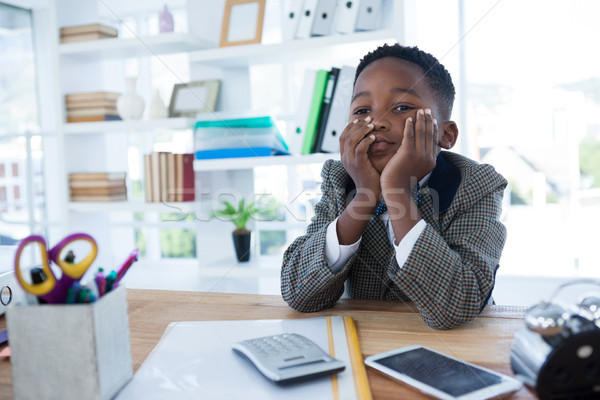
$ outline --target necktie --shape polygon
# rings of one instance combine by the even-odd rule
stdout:
[[[422,204],[423,199],[421,191],[421,188],[419,184],[418,184],[412,189],[411,194],[415,202],[418,207]],[[380,216],[387,211],[387,207],[384,201],[381,201],[377,207],[374,213],[375,216]]]
[[[381,215],[387,211],[387,207],[384,201],[380,202],[376,209],[374,213],[375,216],[379,216]]]

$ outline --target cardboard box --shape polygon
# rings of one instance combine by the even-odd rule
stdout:
[[[9,342],[12,353],[11,359],[13,383],[15,399],[110,399],[132,378],[132,366],[126,296],[125,287],[119,287],[92,304],[70,304],[23,306],[9,308],[7,312],[7,325],[9,333]]]

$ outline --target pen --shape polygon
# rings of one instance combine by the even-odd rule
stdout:
[[[31,276],[31,280],[33,284],[40,284],[46,281],[47,277],[43,269],[39,267],[33,267],[30,271]],[[43,304],[47,303],[46,302],[43,298],[39,297],[37,297],[38,303]]]
[[[106,280],[106,288],[105,293],[107,293],[109,292],[116,287],[115,282],[115,281],[117,277],[117,273],[113,270],[107,275]]]
[[[103,268],[99,267],[101,268],[98,268],[98,271],[95,276],[95,280],[98,290],[98,295],[99,297],[104,295],[106,290],[106,279],[104,276]]]
[[[138,259],[139,251],[138,249],[134,249],[130,254],[126,260],[119,269],[114,283],[114,287],[120,281],[131,266]]]
[[[67,292],[67,297],[65,303],[68,304],[72,304],[76,302],[78,293],[80,291],[81,287],[79,281],[75,281],[69,288]]]

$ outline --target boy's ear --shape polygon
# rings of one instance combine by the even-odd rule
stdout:
[[[442,123],[440,127],[441,130],[440,137],[438,144],[441,148],[447,149],[451,149],[455,144],[457,140],[459,132],[457,125],[454,121],[447,121]]]

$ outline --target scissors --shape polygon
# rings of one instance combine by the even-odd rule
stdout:
[[[82,233],[76,233],[67,236],[56,245],[48,250],[46,241],[42,236],[36,235],[31,235],[22,240],[19,245],[15,257],[15,270],[17,278],[20,284],[26,291],[51,304],[65,303],[69,289],[73,283],[80,280],[96,258],[97,252],[97,243],[90,235]],[[44,274],[45,278],[42,282],[30,284],[23,278],[20,266],[21,255],[26,246],[38,244],[41,254],[42,263],[41,267]],[[92,246],[87,255],[81,261],[76,263],[68,259],[68,255],[66,260],[60,258],[62,252],[70,245],[77,242],[87,242]],[[62,271],[62,276],[58,279],[50,267],[51,261],[58,265]]]

